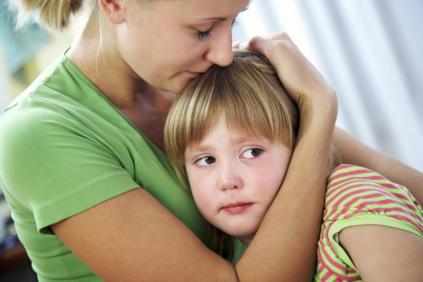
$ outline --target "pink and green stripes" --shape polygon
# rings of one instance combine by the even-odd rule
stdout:
[[[337,167],[328,178],[324,216],[320,238],[318,245],[318,264],[316,272],[315,281],[360,281],[361,279],[354,266],[346,253],[337,242],[337,234],[344,228],[355,225],[378,224],[407,230],[423,237],[423,212],[421,207],[406,188],[393,182],[379,174],[363,167],[344,164]]]

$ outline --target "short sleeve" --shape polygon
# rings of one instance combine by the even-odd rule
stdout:
[[[357,166],[347,165],[342,165],[335,170],[329,178],[326,195],[324,216],[323,220],[333,223],[331,229],[335,225],[342,225],[348,222],[352,225],[373,224],[378,221],[381,225],[387,225],[403,229],[420,235],[423,231],[421,207],[411,193],[404,187],[393,182],[381,175],[371,170]]]
[[[138,187],[129,174],[122,166],[117,157],[109,147],[101,140],[90,134],[83,122],[71,116],[65,111],[52,111],[47,108],[39,108],[35,107],[24,111],[19,111],[10,113],[6,112],[0,121],[0,176],[5,192],[10,198],[9,202],[26,209],[34,215],[36,225],[38,230],[47,231],[46,227],[59,221],[86,210],[98,204],[119,194]]]
[[[346,252],[338,242],[338,233],[348,227],[362,225],[381,225],[404,230],[423,238],[423,214],[421,206],[406,188],[393,182],[381,175],[366,168],[350,165],[341,165],[335,169],[329,177],[326,195],[323,221],[318,253],[320,272],[327,271],[337,275],[343,279],[354,279],[359,278],[354,265]]]

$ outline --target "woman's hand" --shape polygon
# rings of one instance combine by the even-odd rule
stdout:
[[[286,34],[278,34],[270,37],[255,37],[245,44],[240,46],[259,52],[266,56],[273,65],[281,81],[289,94],[297,104],[300,111],[300,127],[295,148],[286,175],[279,191],[268,210],[253,240],[245,253],[236,265],[239,274],[245,272],[256,262],[248,252],[271,254],[258,258],[265,263],[259,265],[265,269],[260,275],[246,277],[239,275],[240,280],[281,281],[311,281],[315,268],[317,242],[320,229],[326,184],[327,166],[329,153],[337,111],[336,97],[334,92],[315,68],[306,59]]]
[[[262,53],[266,56],[275,68],[278,75],[284,86],[291,96],[296,102],[300,110],[302,115],[306,115],[312,111],[312,116],[316,115],[316,110],[322,113],[331,113],[335,118],[337,113],[337,101],[335,93],[322,76],[317,70],[304,56],[286,33],[278,33],[278,34],[266,37],[257,36],[246,42],[234,45],[235,48],[245,48]],[[332,111],[327,110],[332,109]]]

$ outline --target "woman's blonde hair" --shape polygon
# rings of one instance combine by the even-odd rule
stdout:
[[[263,136],[273,142],[282,142],[291,148],[294,146],[299,118],[296,106],[284,89],[273,68],[266,58],[256,53],[243,51],[234,52],[234,61],[230,66],[226,67],[213,66],[203,75],[190,83],[179,97],[172,107],[168,115],[165,128],[165,145],[168,154],[173,163],[179,177],[186,183],[186,176],[184,168],[184,155],[186,148],[202,139],[220,115],[224,114],[227,125],[230,130],[242,130],[253,136]]]
[[[31,16],[35,14],[40,24],[50,29],[60,30],[66,28],[69,24],[71,17],[82,9],[83,3],[88,1],[97,2],[92,0],[59,0],[18,0],[9,2],[12,7],[18,8],[18,21],[17,23],[18,27],[23,25]]]

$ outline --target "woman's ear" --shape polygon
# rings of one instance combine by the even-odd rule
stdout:
[[[125,20],[125,15],[126,1],[124,0],[98,0],[100,9],[101,9],[103,13],[112,23],[117,24],[123,23]]]

